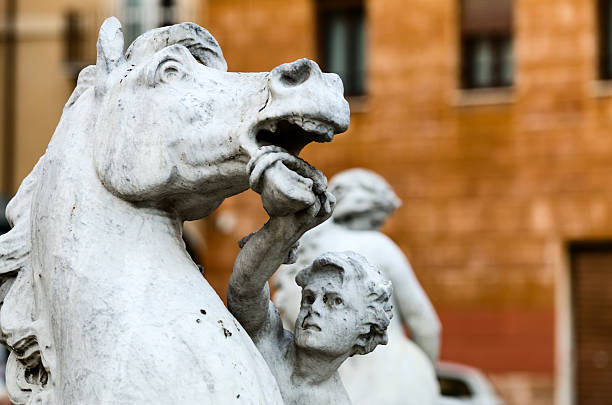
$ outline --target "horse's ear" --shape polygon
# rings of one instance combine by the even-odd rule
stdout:
[[[125,61],[123,50],[124,50],[124,40],[121,25],[118,19],[114,17],[110,17],[105,20],[100,29],[97,44],[97,61],[96,65],[98,77],[107,75]]]

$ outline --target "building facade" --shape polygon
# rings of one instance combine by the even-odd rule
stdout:
[[[231,71],[266,71],[283,62],[307,56],[342,75],[352,108],[350,129],[328,145],[309,145],[302,156],[330,176],[349,167],[367,167],[386,177],[404,203],[384,229],[404,250],[438,311],[443,325],[442,358],[478,366],[490,374],[510,404],[590,404],[586,391],[605,399],[605,382],[588,385],[585,381],[606,381],[612,324],[602,316],[594,320],[589,314],[610,312],[612,303],[601,291],[612,286],[612,265],[601,258],[599,266],[576,266],[586,250],[612,238],[612,192],[608,180],[612,174],[612,87],[609,81],[609,2],[588,0],[497,1],[471,0],[373,0],[353,1],[207,0],[200,19],[221,43]],[[240,237],[257,229],[267,219],[254,192],[224,202],[213,218],[206,223],[207,271],[222,295]],[[597,278],[598,292],[580,280]]]

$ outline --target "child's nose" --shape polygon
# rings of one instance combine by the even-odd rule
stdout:
[[[323,304],[322,300],[320,299],[316,299],[313,303],[310,308],[312,313],[317,315],[320,316],[321,314],[321,307]]]

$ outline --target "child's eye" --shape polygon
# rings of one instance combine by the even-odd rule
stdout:
[[[343,301],[340,297],[336,297],[334,301],[335,305],[340,305],[344,302]]]

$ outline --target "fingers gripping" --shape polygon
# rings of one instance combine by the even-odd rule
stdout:
[[[327,179],[320,171],[302,159],[290,154],[280,147],[274,146],[264,146],[258,150],[257,154],[250,160],[247,166],[247,171],[249,174],[249,179],[250,187],[256,192],[261,193],[263,175],[268,168],[278,162],[282,163],[289,169],[296,173],[305,179],[312,181],[312,189],[315,194],[320,194],[326,191],[327,185]]]
[[[271,216],[285,216],[294,214],[307,209],[313,215],[318,214],[322,201],[319,197],[324,194],[327,187],[327,180],[321,172],[303,160],[289,153],[282,148],[275,146],[265,146],[260,148],[247,165],[250,187],[261,195],[264,208]]]

